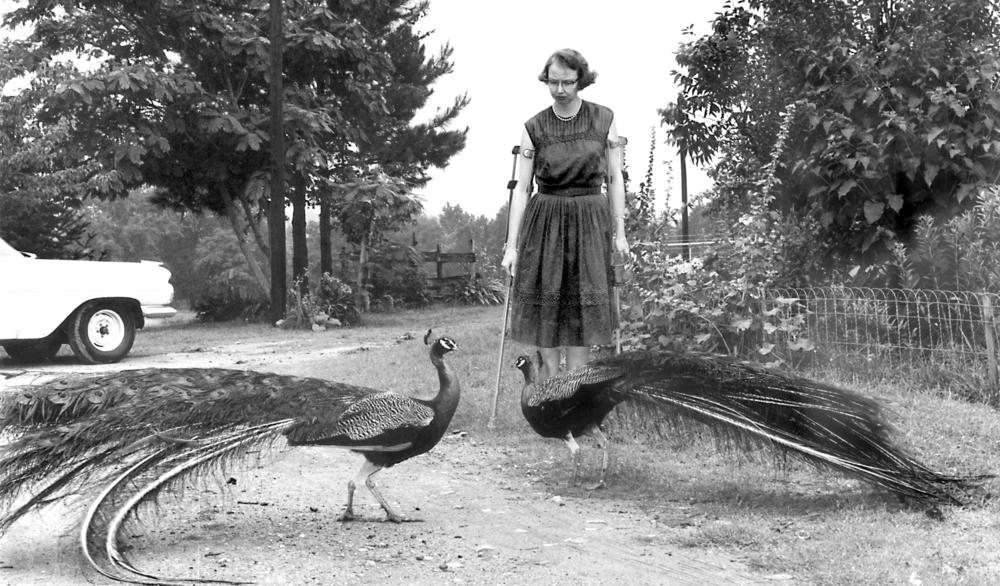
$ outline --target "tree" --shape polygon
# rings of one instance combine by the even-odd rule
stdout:
[[[746,0],[734,3],[714,21],[712,33],[683,45],[676,57],[681,69],[674,75],[682,90],[677,102],[661,111],[674,139],[695,162],[705,162],[724,152],[715,167],[717,205],[747,211],[749,198],[769,198],[769,207],[787,221],[815,226],[815,251],[799,260],[818,276],[836,265],[871,264],[887,257],[895,242],[909,240],[921,214],[950,217],[971,205],[972,195],[994,181],[1000,169],[1000,95],[994,85],[1000,62],[995,50],[999,22],[993,3],[982,0],[858,0],[825,4],[785,0]]]
[[[89,258],[93,252],[87,241],[87,223],[80,211],[80,195],[89,188],[87,180],[96,166],[83,156],[80,149],[66,148],[64,142],[70,130],[69,122],[63,118],[48,126],[32,123],[32,104],[53,88],[55,84],[73,74],[74,68],[54,64],[48,77],[34,81],[19,94],[0,101],[0,233],[14,247],[37,255],[42,258]],[[0,61],[0,88],[17,76],[17,71],[8,60]],[[2,43],[0,50],[11,55],[19,54],[9,43]]]
[[[33,74],[45,91],[34,95],[24,119],[54,137],[63,151],[76,154],[58,170],[81,169],[80,190],[74,197],[119,198],[141,184],[157,186],[157,203],[172,209],[212,212],[228,219],[261,290],[268,291],[267,271],[256,261],[252,246],[268,251],[263,214],[270,200],[267,148],[272,138],[268,128],[268,2],[261,0],[246,3],[218,0],[168,1],[137,3],[114,0],[70,0],[56,4],[42,0],[30,0],[6,17],[5,25],[34,24],[30,37],[8,46],[0,57],[12,75]],[[390,115],[385,81],[394,75],[389,46],[380,32],[407,26],[426,10],[426,3],[384,0],[370,2],[290,0],[285,3],[284,47],[286,60],[283,122],[291,171],[314,196],[344,194],[333,187],[368,172],[365,150],[371,128],[399,128],[399,123],[382,124]],[[66,52],[98,64],[90,71],[56,64]],[[413,158],[413,167],[446,161],[437,145],[429,155],[420,155]],[[63,136],[50,132],[62,121],[66,125]]]
[[[416,216],[422,207],[419,201],[410,194],[404,181],[379,173],[356,182],[342,185],[343,191],[333,211],[347,240],[358,248],[358,258],[355,282],[356,309],[360,313],[368,310],[369,302],[365,279],[365,271],[373,245],[381,239],[385,232]]]

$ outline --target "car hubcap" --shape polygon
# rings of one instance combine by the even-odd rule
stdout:
[[[95,313],[90,319],[87,327],[88,337],[91,343],[97,350],[106,352],[111,351],[121,345],[125,336],[125,327],[122,318],[116,312],[108,310],[102,310]]]

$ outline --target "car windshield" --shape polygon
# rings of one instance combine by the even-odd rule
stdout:
[[[24,258],[22,254],[12,247],[2,239],[0,239],[0,259]]]

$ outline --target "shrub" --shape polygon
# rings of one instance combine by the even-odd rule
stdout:
[[[356,324],[360,319],[353,303],[353,292],[350,286],[338,278],[325,272],[320,279],[320,283],[313,290],[302,294],[301,289],[301,281],[297,280],[289,290],[288,305],[285,318],[278,323],[283,327],[298,327],[302,328],[319,327],[333,327]]]
[[[269,308],[269,300],[244,272],[234,269],[225,272],[209,280],[203,292],[193,300],[192,306],[199,321],[227,321],[237,319],[248,321],[259,321],[265,318]]]
[[[487,278],[477,274],[476,276],[470,276],[463,281],[449,284],[448,288],[443,297],[446,302],[468,305],[490,305],[504,303],[505,287],[499,279]]]
[[[399,304],[411,306],[420,306],[428,303],[427,284],[426,279],[421,270],[422,264],[422,257],[414,247],[385,242],[372,252],[371,261],[370,279],[367,284],[369,297],[374,300],[391,299],[393,307]]]

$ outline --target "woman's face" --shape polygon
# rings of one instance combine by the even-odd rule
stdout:
[[[555,101],[566,104],[570,103],[576,99],[578,91],[578,75],[576,71],[567,67],[557,60],[549,65],[548,72],[548,79],[547,84],[551,95]]]

